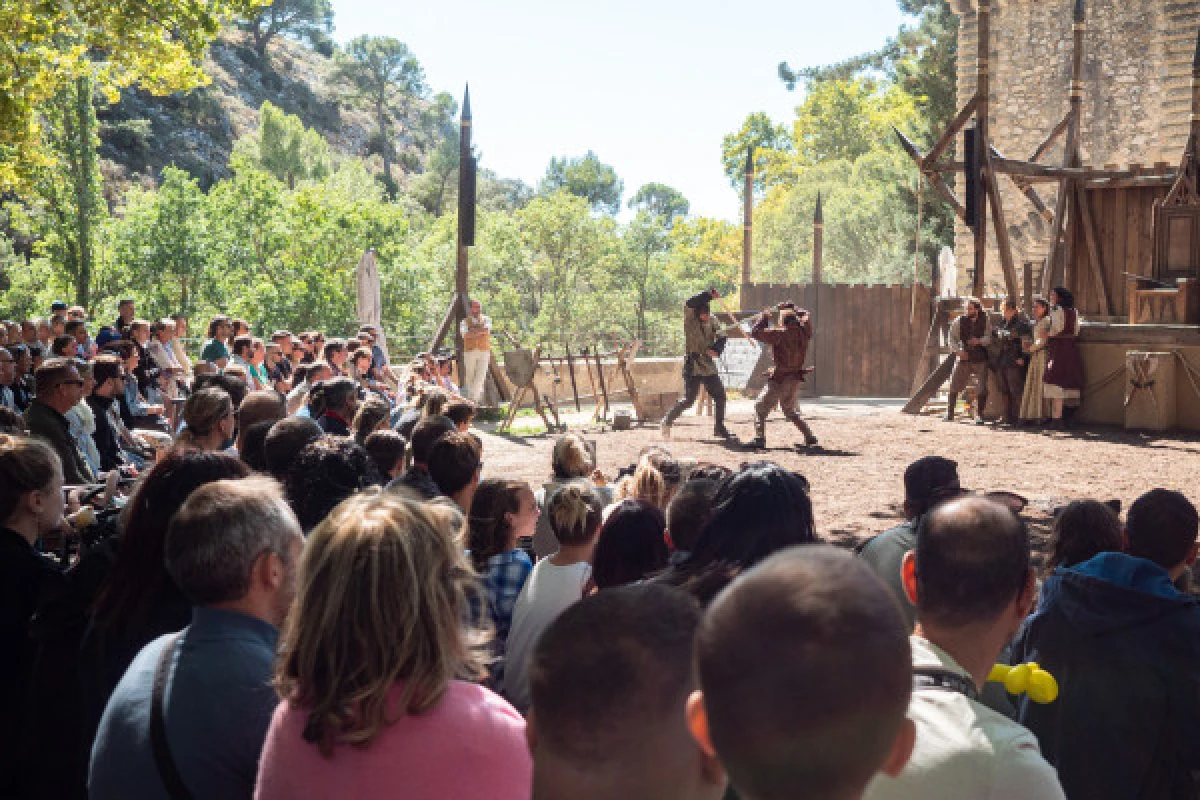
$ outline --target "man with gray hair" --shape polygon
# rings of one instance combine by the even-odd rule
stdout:
[[[278,699],[271,684],[278,632],[294,596],[296,571],[304,544],[300,527],[275,481],[264,476],[208,483],[192,493],[170,522],[164,549],[167,571],[193,604],[192,624],[179,633],[165,635],[147,645],[134,660],[108,702],[91,752],[88,795],[94,800],[192,797],[196,800],[252,798],[261,748]]]

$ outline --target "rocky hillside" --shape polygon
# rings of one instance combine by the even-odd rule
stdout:
[[[333,59],[302,44],[280,37],[273,41],[265,64],[240,31],[228,31],[211,46],[205,67],[213,82],[203,89],[159,98],[140,91],[127,91],[119,103],[99,112],[101,124],[101,155],[106,181],[111,185],[154,181],[165,166],[173,165],[188,171],[206,186],[228,175],[228,160],[236,140],[258,127],[260,105],[266,100],[299,118],[326,137],[336,152],[367,158],[379,150],[374,117],[348,99],[344,88],[336,85],[331,78]],[[398,162],[402,166],[406,161],[404,152]],[[404,131],[402,122],[392,130]],[[406,163],[415,163],[415,152]]]

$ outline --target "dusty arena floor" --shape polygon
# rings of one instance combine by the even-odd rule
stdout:
[[[1042,544],[1050,510],[1075,498],[1120,499],[1125,508],[1141,493],[1156,486],[1180,490],[1200,504],[1200,437],[1185,435],[1162,436],[1130,433],[1115,429],[1085,429],[1062,432],[1039,432],[973,425],[968,419],[946,424],[937,417],[900,414],[900,402],[824,399],[803,404],[802,411],[820,440],[821,450],[805,455],[791,448],[799,436],[782,418],[773,419],[768,428],[769,450],[757,453],[723,445],[711,438],[712,422],[688,412],[676,424],[668,447],[674,455],[733,466],[749,460],[770,459],[804,474],[812,485],[818,533],[832,542],[849,546],[886,529],[901,520],[902,474],[908,463],[924,455],[940,455],[957,460],[963,485],[974,490],[1006,490],[1020,494],[1030,502],[1025,517],[1032,523],[1037,546]],[[508,475],[538,485],[548,477],[553,436],[510,436],[484,433],[486,476]],[[571,427],[597,442],[600,469],[611,477],[619,468],[634,462],[643,446],[661,443],[657,426],[618,432],[581,424]],[[731,402],[727,425],[743,442],[753,437],[752,415],[749,400]]]

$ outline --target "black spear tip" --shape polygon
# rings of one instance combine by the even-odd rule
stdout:
[[[823,201],[822,194],[819,190],[816,204],[816,208],[814,218],[814,224],[823,224]]]
[[[1074,8],[1074,21],[1077,23],[1081,23],[1085,21],[1086,17],[1086,5],[1085,0],[1076,0]]]
[[[471,119],[470,97],[469,90],[469,84],[467,84],[465,88],[462,115],[462,119]]]
[[[755,170],[754,161],[754,148],[748,148],[747,153],[744,170],[745,174],[753,174]]]

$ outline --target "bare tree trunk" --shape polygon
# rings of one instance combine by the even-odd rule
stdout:
[[[74,108],[77,140],[76,144],[75,175],[76,209],[78,236],[78,259],[75,284],[76,304],[86,307],[90,306],[90,286],[93,269],[92,220],[95,203],[93,178],[95,169],[94,112],[92,105],[92,89],[89,77],[81,77],[76,80],[76,93]]]

